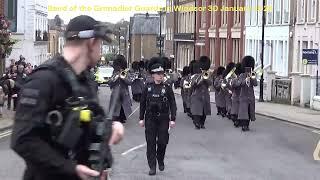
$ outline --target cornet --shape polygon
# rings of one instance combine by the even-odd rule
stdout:
[[[120,72],[120,78],[123,79],[127,77],[129,69],[128,68]]]
[[[186,80],[184,80],[183,85],[184,88],[187,89],[191,88],[191,82]]]
[[[164,82],[165,82],[170,79],[170,76],[166,73],[164,73]]]

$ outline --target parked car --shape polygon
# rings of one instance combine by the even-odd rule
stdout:
[[[104,66],[102,67],[98,67],[96,72],[95,75],[95,80],[98,84],[99,86],[103,84],[107,84],[108,81],[111,77],[113,73],[114,68],[110,66],[106,67]]]

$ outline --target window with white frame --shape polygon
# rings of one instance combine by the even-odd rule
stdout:
[[[274,3],[274,24],[280,24],[281,22],[281,2],[284,0],[274,0],[273,5]]]
[[[202,11],[201,16],[201,27],[204,27],[202,28],[206,27],[206,18],[207,20],[206,16],[206,12],[208,11]],[[206,0],[202,0],[202,7],[206,7]]]
[[[290,0],[283,0],[283,4],[282,8],[283,10],[282,14],[283,12],[282,18],[282,22],[283,24],[287,24],[289,23],[289,19],[290,13],[289,14],[290,8]]]
[[[215,11],[211,11],[211,25],[214,26],[215,26],[215,22],[216,12]],[[213,8],[216,4],[216,0],[212,0],[211,2],[211,6],[213,6]]]
[[[257,9],[256,11],[258,15],[257,16],[257,21],[259,26],[263,25],[262,24],[262,16],[263,10],[260,10],[260,9],[262,6],[262,1],[264,0],[257,0],[257,5],[256,6],[258,7],[258,11]]]
[[[221,20],[222,18],[221,22],[222,26],[226,26],[227,24],[227,11],[222,11],[221,14]],[[222,6],[226,7],[227,5],[227,1],[226,0],[222,0]]]
[[[252,5],[251,3],[252,10],[250,11],[251,13],[251,25],[255,26],[256,24],[257,26],[257,11],[255,9],[257,6],[257,0],[253,0],[251,1]]]
[[[266,23],[270,25],[273,24],[273,10],[271,11],[267,11],[266,14]],[[274,8],[273,5],[273,0],[267,0],[267,6]]]
[[[306,4],[306,0],[298,0],[297,11],[298,11],[297,14],[297,18],[298,18],[297,22],[302,23],[306,22],[305,21],[305,16]]]
[[[245,12],[245,24],[246,26],[250,26],[251,24],[251,20],[250,15],[251,17],[251,12],[252,11],[248,10],[246,11]],[[247,7],[251,7],[251,0],[246,0],[245,3],[246,8]]]
[[[307,3],[307,12],[308,22],[316,22],[316,0],[308,0]]]

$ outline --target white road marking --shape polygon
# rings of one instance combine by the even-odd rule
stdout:
[[[314,130],[311,132],[318,134],[320,134],[320,130]]]
[[[320,149],[320,139],[314,151],[313,156],[314,160],[319,161],[320,159],[319,155]]]
[[[126,155],[131,152],[141,148],[147,145],[146,143],[139,145],[132,148],[126,151],[121,154],[122,156]]]
[[[6,131],[0,134],[0,139],[11,135],[13,133],[11,132],[13,131],[10,130]]]
[[[141,106],[138,106],[128,117],[128,118],[132,116],[139,108]]]

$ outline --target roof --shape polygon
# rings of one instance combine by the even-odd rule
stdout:
[[[160,19],[158,14],[149,14],[148,18],[146,15],[147,14],[135,14],[134,16],[130,18],[130,27],[132,28],[130,32],[130,33],[135,35],[140,34],[147,35],[151,35],[155,34],[155,35],[159,34],[159,26],[160,24],[159,19]]]

